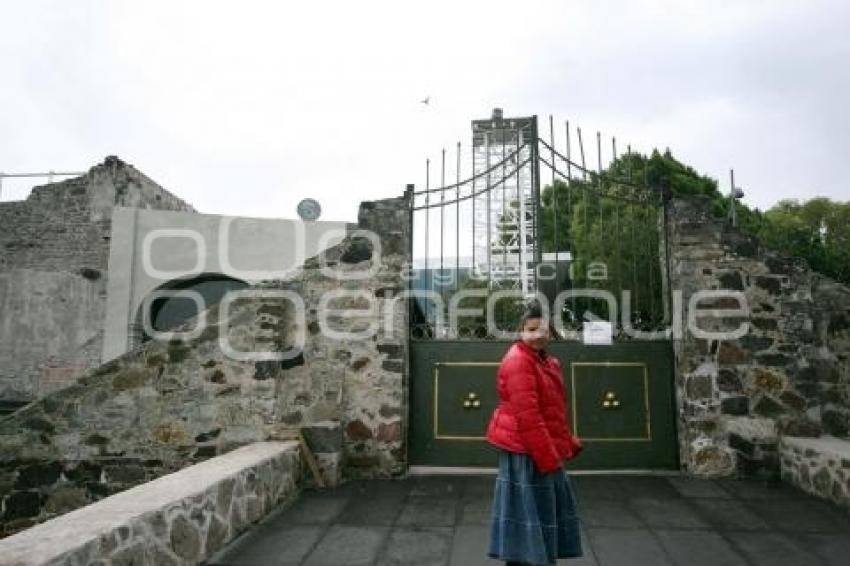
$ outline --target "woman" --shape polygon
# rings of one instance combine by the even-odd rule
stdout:
[[[488,426],[487,439],[499,451],[499,469],[496,481],[491,519],[491,536],[488,556],[507,561],[507,565],[534,564],[554,564],[559,559],[583,556],[573,484],[562,464],[582,451],[582,443],[569,430],[566,418],[566,401],[560,362],[544,350],[550,339],[550,323],[542,314],[539,306],[530,306],[523,314],[519,328],[520,338],[510,348],[503,358],[497,374],[497,389],[500,399]]]

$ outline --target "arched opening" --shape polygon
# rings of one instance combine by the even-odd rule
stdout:
[[[142,324],[144,314],[142,310],[147,304],[150,309],[150,319],[153,330],[160,332],[167,332],[199,314],[196,302],[190,298],[175,296],[166,296],[143,302],[139,309],[137,317],[140,343],[145,343],[153,338],[144,328]],[[250,285],[244,281],[221,274],[203,274],[186,279],[172,280],[158,287],[156,291],[165,290],[173,291],[188,290],[196,292],[203,298],[203,306],[207,309],[216,304],[229,292],[246,288]]]

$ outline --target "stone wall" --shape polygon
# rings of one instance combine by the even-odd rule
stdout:
[[[781,475],[783,480],[814,496],[831,501],[850,513],[850,443],[828,436],[817,438],[802,438],[785,436],[780,439]]]
[[[293,500],[297,494],[300,469],[298,448],[295,442],[283,443],[256,443],[116,495],[0,541],[0,564],[12,566],[43,566],[61,564],[83,565],[94,564],[125,564],[157,566],[198,564],[209,558],[239,534],[279,505]]]
[[[399,198],[362,204],[358,226],[377,235],[377,242],[354,232],[340,244],[307,261],[299,273],[286,281],[267,281],[249,288],[256,296],[218,304],[205,311],[206,323],[199,335],[188,340],[152,341],[85,374],[75,384],[49,395],[0,420],[0,460],[9,463],[5,479],[0,479],[5,527],[10,531],[44,519],[79,503],[83,503],[246,444],[274,437],[279,428],[336,422],[342,433],[342,455],[334,456],[336,440],[317,432],[313,440],[325,466],[334,466],[340,457],[347,477],[392,476],[406,470],[407,303],[396,298],[404,289],[409,247],[408,199]],[[299,355],[280,361],[237,359],[239,352],[285,352],[304,334],[304,345]],[[329,305],[338,310],[322,317],[322,298],[333,290],[360,294],[338,298]],[[304,300],[303,318],[291,302],[274,296],[285,292]],[[66,504],[61,510],[53,503],[60,488],[75,495],[62,495]],[[338,337],[328,330],[364,333],[363,337]],[[186,332],[197,324],[193,318],[180,328]],[[72,480],[73,486],[56,480],[57,473]],[[229,308],[228,317],[219,317],[222,308]],[[337,278],[322,266],[340,271]],[[222,348],[222,337],[234,353]]]
[[[734,298],[702,300],[696,307],[704,314],[716,313],[721,316],[699,319],[699,328],[716,331],[736,329],[741,322],[749,322],[749,332],[735,340],[704,340],[688,332],[675,342],[680,449],[683,468],[698,475],[754,474],[774,478],[779,475],[778,437],[783,436],[819,436],[824,433],[842,438],[850,438],[850,290],[808,269],[804,263],[771,253],[712,215],[709,201],[696,197],[670,201],[667,212],[667,241],[670,258],[670,287],[681,291],[683,308],[679,320],[686,327],[689,300],[700,290],[729,290],[742,293],[749,308],[749,317],[738,318],[719,310],[737,308],[740,302]]]
[[[0,376],[0,401],[27,401],[69,382],[86,370],[99,365],[106,294],[111,214],[114,206],[129,206],[170,210],[195,211],[192,207],[159,186],[129,165],[112,156],[79,177],[33,188],[27,200],[0,203]]]

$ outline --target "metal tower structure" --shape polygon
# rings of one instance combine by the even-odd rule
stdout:
[[[473,270],[479,278],[489,280],[492,285],[522,289],[524,295],[536,291],[534,272],[539,256],[537,232],[539,196],[538,168],[536,159],[537,117],[504,118],[501,109],[495,108],[490,119],[472,121],[473,189]]]

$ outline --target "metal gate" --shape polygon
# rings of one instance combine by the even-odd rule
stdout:
[[[630,149],[619,157],[612,139],[612,159],[603,170],[601,135],[596,138],[597,168],[587,167],[581,129],[572,134],[567,121],[563,149],[558,149],[550,116],[548,142],[538,135],[537,117],[505,118],[496,110],[490,119],[473,121],[468,176],[461,182],[464,161],[461,143],[456,144],[454,184],[446,184],[446,151],[442,151],[438,186],[431,188],[431,161],[427,161],[425,189],[413,193],[411,216],[414,237],[411,282],[411,393],[410,464],[440,466],[495,466],[495,452],[484,440],[485,427],[496,403],[495,371],[512,338],[524,302],[535,297],[549,312],[561,338],[552,342],[549,350],[563,362],[572,427],[587,446],[572,468],[674,468],[677,464],[675,433],[672,352],[666,329],[669,316],[663,231],[663,192],[653,185],[651,162]],[[591,326],[610,335],[610,345],[588,345],[584,339]],[[548,176],[548,184],[541,188],[541,176]],[[576,146],[581,160],[572,159]]]

